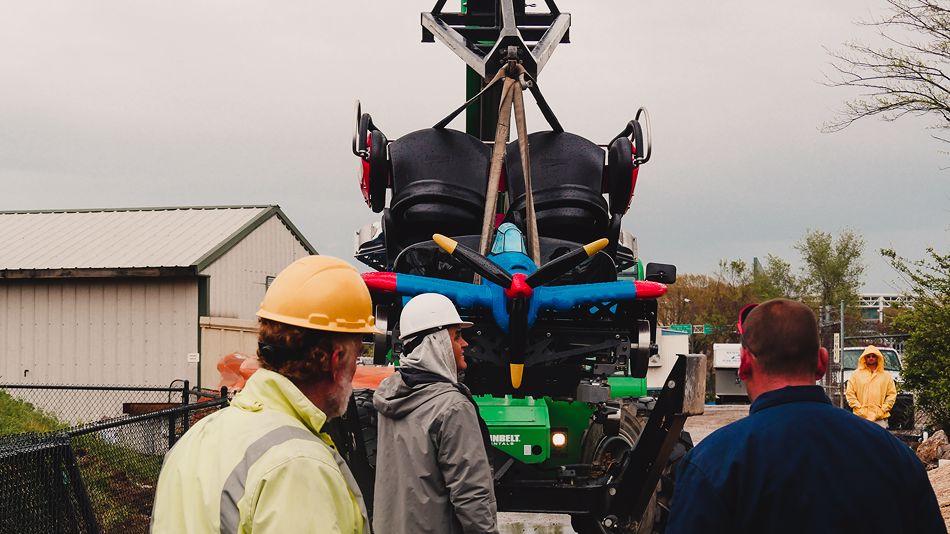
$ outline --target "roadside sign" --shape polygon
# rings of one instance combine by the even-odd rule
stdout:
[[[841,351],[840,342],[840,333],[833,333],[833,362],[837,364],[840,362],[840,355]]]
[[[704,334],[704,325],[692,325],[692,333],[695,334]]]
[[[187,362],[190,363],[200,363],[200,353],[188,353],[187,356]]]
[[[715,343],[713,346],[713,365],[715,369],[739,369],[741,361],[740,351],[742,345],[738,343]]]
[[[688,324],[673,324],[669,326],[670,330],[676,331],[688,334],[692,333],[692,325]]]
[[[714,329],[713,325],[709,324],[704,324],[703,327],[703,334],[705,335],[709,335],[713,334],[715,329]]]

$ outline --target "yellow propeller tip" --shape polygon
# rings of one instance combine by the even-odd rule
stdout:
[[[592,256],[598,252],[603,249],[609,244],[609,240],[606,238],[602,238],[588,244],[583,247],[588,256]]]
[[[514,389],[519,389],[521,385],[523,374],[524,364],[509,364],[510,370],[511,384]]]
[[[456,241],[441,234],[434,234],[432,237],[438,246],[450,254],[453,254],[458,244]]]

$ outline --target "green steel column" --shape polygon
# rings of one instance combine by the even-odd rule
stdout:
[[[500,84],[495,88],[490,90],[477,102],[469,106],[465,111],[467,133],[484,141],[493,141],[498,118],[498,108],[500,104],[501,88]],[[461,0],[461,13],[473,12],[490,13],[496,12],[497,4],[494,0]],[[474,71],[466,66],[466,100],[470,99],[484,87],[485,81]],[[493,44],[493,42],[487,42],[484,44]],[[520,11],[523,12],[523,6]]]

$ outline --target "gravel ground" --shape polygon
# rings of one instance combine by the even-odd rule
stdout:
[[[749,405],[706,405],[703,415],[688,418],[685,424],[685,430],[689,432],[695,445],[714,431],[728,424],[744,417],[748,415]]]
[[[500,534],[575,534],[571,527],[570,516],[558,514],[541,514],[502,512],[499,516],[499,526]]]
[[[573,534],[574,530],[570,527],[570,517],[566,515],[554,514],[504,513],[499,513],[499,524],[501,534]],[[748,405],[727,405],[723,406],[706,406],[704,415],[689,418],[686,423],[685,428],[691,434],[694,444],[699,442],[715,430],[748,414]]]

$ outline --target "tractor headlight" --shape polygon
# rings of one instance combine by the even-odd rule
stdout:
[[[562,448],[566,446],[568,441],[566,431],[561,430],[557,430],[552,432],[551,437],[551,443],[554,448]]]

